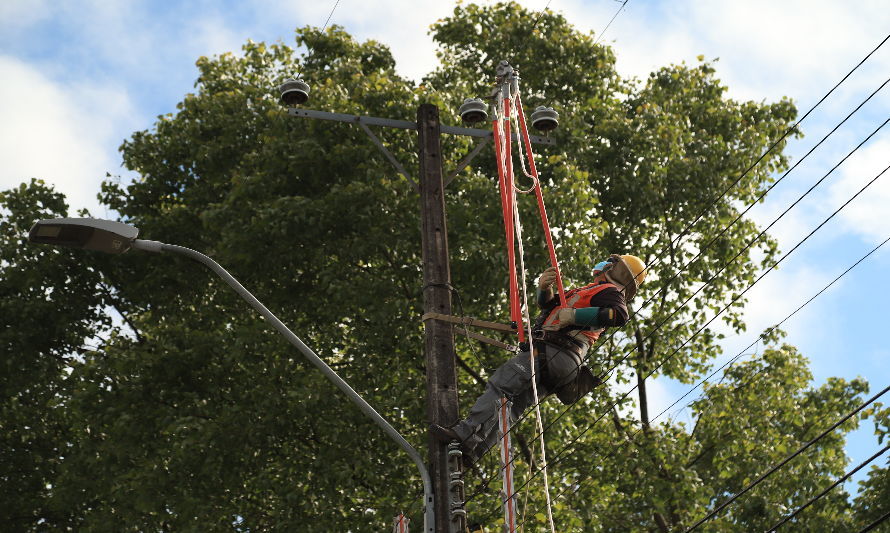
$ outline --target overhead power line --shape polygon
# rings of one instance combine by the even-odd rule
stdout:
[[[322,33],[325,31],[330,21],[332,16],[338,5],[340,0],[336,0],[334,5],[331,10],[324,24],[322,31]]]
[[[664,319],[645,335],[642,340],[644,342],[668,323],[671,318],[713,281],[731,264],[755,243],[793,208],[809,194],[862,146],[883,128],[890,121],[889,117],[855,147],[787,208],[774,219],[771,223],[752,239],[701,286],[691,295],[682,302],[673,313]],[[832,218],[851,201],[884,174],[885,170],[880,173],[829,217],[767,270],[741,293],[735,297],[679,347],[664,359],[647,377],[651,375],[696,337],[721,314],[749,290],[767,274],[785,259],[814,233]],[[632,354],[628,353],[618,361],[607,371],[601,374],[600,379],[613,371]],[[570,405],[554,419],[548,423],[547,429],[574,407]],[[627,397],[638,386],[633,386],[619,401]],[[589,428],[597,423],[605,415],[605,411]],[[585,361],[591,359],[589,354]]]
[[[775,532],[781,526],[786,523],[798,514],[816,501],[820,499],[833,489],[844,482],[850,477],[890,449],[890,445],[887,445],[873,455],[845,474],[817,495],[798,508],[792,513],[781,520],[769,529],[767,533]]]
[[[769,147],[760,157],[757,161],[756,161],[744,171],[734,183],[716,198],[713,201],[709,206],[699,213],[699,214],[696,218],[691,224],[687,225],[685,229],[681,232],[680,236],[676,239],[675,239],[678,243],[680,239],[686,233],[684,232],[688,231],[704,214],[705,213],[723,197],[743,178],[748,173],[758,164],[764,159],[766,155],[772,151],[784,138],[797,128],[802,121],[806,118],[830,95],[845,81],[866,61],[873,55],[875,51],[876,51],[887,42],[888,39],[890,39],[890,34],[888,34],[885,38],[858,63],[834,86],[814,105],[804,114],[804,116],[800,119],[793,125],[784,132],[782,136]],[[837,126],[827,135],[826,136],[823,140],[824,141],[827,136],[830,135],[842,124],[854,113],[860,108],[879,90],[888,82],[886,82],[880,86],[878,90],[875,91],[852,112]],[[570,406],[567,408],[559,415],[554,420],[550,422],[545,430],[548,429],[567,412],[574,406]],[[625,360],[629,356],[625,356],[622,360],[618,362],[618,364],[612,367],[607,373],[611,372],[613,370]],[[661,327],[668,321],[666,319],[664,322],[655,328],[655,330],[651,331],[649,335],[653,333]],[[589,427],[585,430],[585,432],[588,430],[600,420],[604,415],[599,416],[595,422]],[[645,302],[643,307],[654,299],[654,296],[653,296]],[[703,330],[703,328],[700,328],[693,337],[688,340],[690,340]],[[605,340],[611,339],[616,333],[614,332]],[[637,310],[637,312],[633,314],[636,316],[643,309],[641,308]],[[795,167],[792,167],[789,171],[784,174],[782,178],[783,178]],[[483,488],[489,484],[492,478],[490,478],[488,482],[485,483]],[[740,254],[736,254],[738,255],[730,261],[734,261]],[[784,216],[784,215],[789,210],[787,210],[779,217]],[[477,495],[475,493],[472,497],[467,500],[468,501]],[[709,242],[709,245],[713,243],[714,242],[713,240]],[[738,219],[738,218],[731,223],[734,224]],[[763,196],[762,194],[761,197],[756,201],[759,201]],[[681,272],[679,272],[674,276],[676,277]],[[799,160],[798,163],[794,166],[796,167],[800,162]],[[709,282],[715,278],[712,277],[709,281]],[[590,358],[592,354],[587,356],[589,357],[586,359]],[[807,154],[812,153],[812,150]],[[704,286],[699,289],[701,290]],[[810,189],[811,191],[814,187]],[[688,264],[683,266],[688,266]],[[724,269],[721,269],[721,273],[722,271]],[[689,342],[687,339],[687,344]],[[772,185],[775,186],[775,183]],[[767,193],[770,190],[768,189]],[[821,140],[819,144],[821,144]],[[808,194],[809,190],[808,192],[805,194]],[[755,202],[751,204],[757,203]],[[674,240],[672,240],[673,244]],[[684,347],[685,345],[686,343],[684,343]],[[633,390],[635,389],[631,389],[631,391]],[[758,239],[760,236],[759,234]],[[735,300],[734,298],[733,303]],[[786,256],[787,258],[787,253]],[[777,262],[776,265],[778,264]],[[724,268],[725,270],[725,265]],[[726,309],[725,307],[724,310]],[[583,431],[582,434],[583,436]]]
[[[706,516],[697,522],[691,527],[684,532],[689,533],[718,514],[728,506],[781,468],[793,459],[805,451],[814,444],[832,432],[845,422],[885,394],[890,389],[889,385],[880,392],[864,402],[855,409],[847,414],[826,430],[800,448],[778,463],[719,506]]]
[[[890,510],[888,512],[858,532],[861,533],[865,533],[871,531],[890,517]]]
[[[783,140],[792,132],[823,102],[881,47],[890,39],[890,33],[883,40],[864,57],[799,119],[790,127],[760,155],[758,159],[752,164],[728,187],[720,194],[712,200],[706,208],[699,212],[692,223],[688,224],[660,255],[664,257],[671,247],[679,243],[679,241],[700,219],[708,211],[749,173]],[[733,225],[783,179],[844,123],[878,92],[882,88],[888,83],[884,83],[864,100],[793,166],[787,171],[762,194],[738,217],[721,230],[720,236]],[[663,288],[658,291],[645,301],[641,307],[630,317],[631,321],[638,314],[665,289],[669,282],[674,280],[681,273],[696,259],[701,256],[701,250],[698,255],[684,265],[668,281]],[[702,247],[702,251],[712,245],[717,239],[713,239]],[[611,333],[600,345],[614,337],[618,330]],[[660,263],[656,261],[649,268],[656,266]],[[535,22],[540,19],[541,14]]]
[[[623,0],[621,5],[614,15],[612,17],[604,28],[599,34],[595,42],[594,41],[594,46],[599,43],[602,37],[611,25],[612,23],[617,17],[624,9],[629,0]]]
[[[650,377],[692,340],[696,337],[737,300],[743,296],[770,272],[786,259],[813,235],[833,218],[856,198],[889,170],[890,166],[886,167],[851,197],[825,219],[781,258],[765,271],[745,289],[737,295],[689,338],[664,359],[651,371],[645,377]],[[566,451],[608,414],[611,410],[622,402],[632,392],[637,389],[639,385],[635,385],[614,402],[581,432],[571,439],[554,457],[550,463],[551,467],[562,460]],[[573,406],[569,406],[554,419],[549,422],[546,431]],[[516,490],[519,490],[531,481],[537,474],[528,479],[525,484]],[[656,326],[656,329],[662,327],[666,321]],[[890,122],[889,117],[880,127]],[[474,498],[478,492],[466,500],[469,501]],[[482,486],[487,487],[492,478]],[[875,134],[880,128],[868,136],[868,138]]]
[[[671,277],[667,281],[662,288],[657,291],[645,301],[642,306],[635,311],[629,319],[634,320],[639,313],[644,309],[660,294],[667,289],[670,283],[675,279],[691,264],[703,255],[704,251],[710,247],[749,211],[759,202],[792,171],[798,166],[838,129],[881,90],[890,80],[889,78],[861,102],[840,122],[831,130],[800,159],[766,190],[758,196],[759,197],[749,204],[744,211],[722,229],[717,235],[702,246],[697,255],[688,261]],[[724,196],[749,172],[783,139],[792,131],[823,101],[880,47],[890,38],[890,33],[883,41],[864,58],[839,82],[809,110],[806,114],[784,133],[782,137],[763,153],[755,163],[748,167],[748,169],[707,208],[700,213],[694,222],[686,227],[681,233],[680,238],[705,212]],[[761,236],[790,210],[790,208],[784,212],[768,227],[757,236],[749,245],[753,245]],[[684,304],[689,301],[708,286],[717,276],[712,276],[707,282],[700,287],[693,295],[688,298]],[[620,360],[607,371],[600,376],[600,379],[609,374],[629,357],[629,354]],[[618,333],[617,329],[610,333],[608,337],[592,348],[592,350],[596,350],[600,346],[611,339]],[[682,306],[646,336],[645,340],[666,323]],[[798,201],[807,195],[832,172],[829,172],[814,186],[809,189]],[[721,272],[730,264],[742,254],[740,252],[723,266],[720,271]],[[572,408],[570,406],[557,417],[556,421],[567,411]],[[589,354],[584,362],[590,359],[595,352]],[[857,150],[857,146],[847,157]],[[679,236],[675,241],[679,244]],[[650,268],[658,264],[656,261]],[[871,139],[871,134],[866,140]],[[522,418],[520,418],[517,423],[521,422]],[[883,125],[878,128],[879,131]],[[841,164],[839,163],[835,168]]]
[[[654,422],[684,399],[706,381],[737,360],[757,343],[764,336],[770,334],[812,302],[874,253],[890,241],[890,236],[860,258],[811,297],[775,325],[771,327],[735,356],[704,379],[700,381],[688,391],[649,421]],[[614,446],[611,453],[601,459],[597,464],[594,469],[618,452],[621,446],[620,442],[618,445]],[[746,383],[742,384],[739,388],[746,387],[767,368],[763,367],[748,379]],[[581,482],[572,490],[572,494],[577,493],[585,484],[586,480]],[[638,428],[629,438],[631,440],[643,430]],[[566,488],[558,494],[557,499],[570,489]]]

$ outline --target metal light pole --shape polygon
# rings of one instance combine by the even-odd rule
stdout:
[[[189,248],[148,240],[137,239],[138,229],[126,224],[108,220],[81,218],[61,218],[38,221],[29,232],[29,241],[36,243],[60,245],[119,254],[134,249],[159,253],[163,252],[176,253],[202,263],[217,274],[281,333],[286,339],[298,349],[364,413],[386,432],[411,458],[419,468],[424,488],[425,532],[431,531],[434,523],[434,504],[432,483],[423,458],[400,434],[335,372],[270,311],[221,266],[208,256]]]

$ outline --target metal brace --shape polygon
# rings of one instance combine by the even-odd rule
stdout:
[[[483,138],[464,159],[461,160],[458,165],[446,178],[443,186],[447,187],[450,183],[462,170],[466,168],[488,143],[491,138]]]
[[[404,168],[379,139],[363,121],[355,120],[372,141],[384,154],[387,158],[396,168],[413,186],[419,193],[419,186],[411,177]]]

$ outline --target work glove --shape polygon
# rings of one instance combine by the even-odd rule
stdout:
[[[543,292],[549,290],[556,281],[557,275],[557,271],[556,267],[552,266],[544,271],[540,276],[538,280],[538,289]]]
[[[567,326],[574,325],[575,323],[575,309],[570,307],[559,308],[557,312],[557,321],[552,324],[547,324],[543,325],[543,329],[547,331],[557,331]]]

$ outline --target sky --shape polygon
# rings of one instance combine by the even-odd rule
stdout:
[[[322,27],[337,0],[196,0],[183,2],[94,0],[2,0],[0,8],[0,191],[36,176],[66,194],[73,209],[86,208],[97,217],[114,217],[95,198],[106,173],[133,179],[122,166],[118,146],[134,132],[151,128],[157,116],[175,111],[175,104],[194,88],[197,57],[237,51],[246,40],[293,43],[293,28],[309,25]],[[802,115],[888,35],[890,13],[884,0],[841,1],[815,0],[629,0],[603,36],[599,34],[622,4],[613,0],[550,0],[548,8],[561,13],[580,31],[593,32],[616,50],[618,72],[643,79],[652,70],[671,63],[695,63],[698,54],[716,62],[717,74],[729,88],[728,97],[768,102],[791,97]],[[887,325],[885,303],[890,292],[890,244],[886,245],[784,325],[788,340],[810,359],[815,386],[832,376],[868,378],[874,393],[890,383],[890,348],[881,333]],[[773,326],[890,234],[890,174],[875,182],[751,290],[745,312],[748,333],[725,340],[723,361],[743,351],[765,327]],[[454,1],[406,0],[340,0],[330,20],[360,39],[376,39],[390,46],[401,74],[416,80],[436,67],[435,47],[428,33],[429,25],[452,12]],[[882,129],[769,230],[786,252],[890,163],[890,133]],[[750,212],[764,228],[890,116],[890,87],[884,87]],[[890,75],[890,43],[886,43],[801,124],[804,138],[792,141],[786,151],[795,163]],[[879,449],[869,421],[849,437],[847,451],[854,465]],[[650,386],[651,413],[659,413],[690,387],[661,378]],[[520,1],[530,10],[543,10],[548,0]],[[678,411],[674,419],[687,421],[689,413]]]

